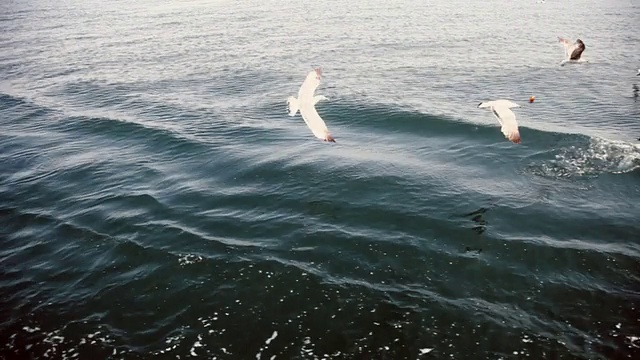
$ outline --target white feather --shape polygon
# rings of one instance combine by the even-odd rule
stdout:
[[[573,43],[573,44],[569,41],[563,38],[558,38],[558,39],[563,45],[565,49],[565,60],[569,60],[570,57],[573,51],[578,47],[578,43]]]
[[[496,118],[501,125],[501,131],[507,139],[515,143],[520,143],[520,136],[515,114],[509,109],[521,106],[508,100],[501,99],[499,100],[480,103],[478,108],[489,108],[493,113]]]

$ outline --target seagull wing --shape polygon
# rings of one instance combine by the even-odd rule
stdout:
[[[501,104],[490,107],[493,113],[502,126],[501,131],[505,136],[509,140],[517,144],[520,143],[520,136],[517,123],[515,114],[511,111],[509,107]]]
[[[316,137],[320,139],[327,140],[330,135],[325,123],[318,113],[313,103],[305,102],[300,106],[300,112],[306,124]]]
[[[566,39],[559,37],[558,39],[560,43],[562,43],[565,49],[565,56],[570,59],[572,55],[578,46],[578,44],[576,43],[572,43]]]
[[[579,60],[581,56],[581,55],[585,49],[585,46],[582,44],[576,44],[576,45],[570,55],[570,60]]]

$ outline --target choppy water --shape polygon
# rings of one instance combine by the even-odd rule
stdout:
[[[640,4],[636,1],[476,1],[150,1],[8,0],[0,3],[0,340],[1,358],[147,359],[152,358],[265,359],[637,359],[640,353],[640,154],[639,47]],[[330,145],[315,139],[300,117],[287,117],[285,99],[296,92],[312,65],[322,65],[325,77],[317,92],[330,98],[317,107],[338,142]],[[516,111],[521,127],[522,145],[507,142],[490,112],[476,107],[480,101],[508,98],[524,105]],[[564,52],[555,37],[583,38],[590,64],[558,67]]]

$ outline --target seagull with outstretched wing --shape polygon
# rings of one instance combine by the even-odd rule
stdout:
[[[481,102],[478,106],[478,108],[489,108],[502,126],[501,131],[507,139],[514,143],[519,144],[521,140],[515,114],[510,109],[521,106],[508,100],[501,99],[493,101]]]
[[[584,63],[589,62],[581,58],[582,54],[586,48],[584,43],[581,39],[577,39],[575,43],[571,43],[571,42],[564,38],[558,37],[559,42],[562,43],[565,49],[565,54],[566,58],[559,65],[563,66],[567,63]]]
[[[308,73],[298,92],[298,99],[291,95],[287,100],[289,116],[293,116],[299,111],[303,119],[314,135],[318,138],[328,142],[336,142],[327,128],[325,123],[315,108],[315,104],[321,100],[328,100],[325,96],[319,95],[314,97],[314,93],[318,86],[319,86],[322,72],[320,68],[316,68]]]

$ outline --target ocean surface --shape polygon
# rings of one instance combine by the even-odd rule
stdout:
[[[640,2],[633,0],[590,0],[349,1],[5,0],[0,3],[0,359],[640,359],[640,75]],[[316,105],[337,143],[316,140],[299,115],[288,117],[286,99],[295,95],[312,66],[322,66],[324,76],[316,93],[330,98]],[[476,108],[479,102],[504,98],[521,104],[515,111],[523,143],[516,145],[506,140],[490,110]],[[558,66],[565,54],[557,36],[585,41],[588,64]]]

